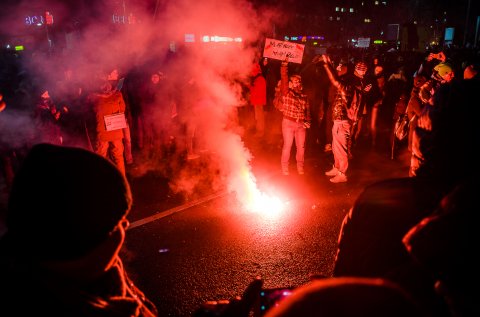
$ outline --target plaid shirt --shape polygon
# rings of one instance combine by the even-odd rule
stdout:
[[[306,95],[301,92],[294,91],[293,89],[288,88],[288,83],[287,66],[282,64],[281,69],[281,79],[282,105],[282,109],[283,115],[297,120],[299,122],[303,122],[305,121],[310,122],[310,107],[307,95]]]
[[[290,89],[289,89],[288,93],[283,97],[283,115],[294,119],[298,119],[299,122],[306,121],[310,121],[310,109],[308,100],[307,95],[301,93],[297,93]]]

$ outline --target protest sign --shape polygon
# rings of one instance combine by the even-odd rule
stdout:
[[[263,56],[269,58],[275,59],[283,61],[287,60],[288,62],[299,63],[299,65],[302,61],[305,45],[292,42],[283,41],[267,38],[265,44]]]

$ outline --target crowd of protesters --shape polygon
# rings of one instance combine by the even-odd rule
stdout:
[[[415,117],[408,144],[411,160],[409,177],[375,183],[366,188],[345,218],[340,233],[333,278],[304,287],[277,309],[272,310],[271,316],[295,316],[299,311],[315,315],[321,308],[317,306],[333,291],[337,303],[359,298],[361,294],[374,296],[363,303],[366,309],[379,308],[378,302],[408,309],[399,315],[473,317],[479,314],[476,270],[479,261],[474,255],[479,239],[473,236],[473,184],[478,176],[475,154],[479,138],[473,108],[479,86],[477,54],[462,55],[455,52],[367,54],[333,50],[320,58],[305,55],[306,62],[296,67],[286,62],[259,64],[266,83],[266,115],[278,116],[275,92],[279,78],[270,74],[279,72],[281,108],[283,147],[280,166],[287,177],[289,156],[284,152],[297,137],[297,172],[302,175],[309,171],[303,160],[306,134],[314,141],[311,146],[334,151],[335,164],[327,173],[333,183],[346,182],[346,167],[362,140],[374,147],[378,142],[377,129],[384,129],[394,138],[393,123],[403,112]],[[113,65],[105,68],[93,78],[91,87],[82,87],[72,79],[71,69],[66,67],[63,79],[54,87],[36,87],[20,75],[2,78],[0,101],[2,170],[9,188],[18,163],[24,163],[14,182],[9,207],[9,231],[2,242],[3,264],[15,272],[7,277],[15,292],[6,289],[5,298],[13,298],[11,304],[18,308],[23,301],[14,295],[23,293],[30,277],[40,282],[42,287],[52,288],[52,281],[81,296],[65,296],[60,286],[53,294],[64,301],[53,301],[48,292],[36,300],[42,309],[60,304],[68,311],[79,307],[84,311],[95,313],[106,308],[125,311],[134,316],[155,316],[157,311],[127,277],[117,254],[125,236],[126,216],[131,206],[126,166],[140,159],[153,160],[168,158],[170,146],[183,146],[184,160],[197,160],[194,141],[203,124],[185,113],[197,111],[199,94],[195,76],[187,73],[181,85],[168,82],[168,76],[158,70],[136,74]],[[44,230],[35,212],[37,200],[24,199],[23,195],[34,197],[48,197],[49,188],[40,186],[47,180],[66,184],[73,178],[83,180],[75,185],[78,190],[63,187],[66,199],[47,201],[46,208],[71,225],[62,231],[78,248],[66,249],[54,230]],[[97,210],[113,212],[97,230],[80,241],[75,233],[86,234],[76,220],[91,217],[82,212]],[[95,286],[118,286],[105,294],[78,283],[77,260],[94,266],[85,272]],[[103,183],[97,183],[96,169],[109,175],[101,181],[118,188],[113,194],[118,203],[112,210],[111,199],[96,198]],[[269,128],[257,114],[258,124],[250,128],[257,134],[256,142],[267,141]],[[16,125],[10,124],[21,109],[33,119]],[[52,271],[51,280],[27,269]],[[26,249],[32,250],[36,262],[24,262]],[[65,275],[82,286],[74,289],[65,284]],[[79,214],[62,214],[64,206],[73,206]],[[80,199],[75,194],[89,189],[89,200]],[[98,268],[97,252],[103,253],[104,267]],[[30,212],[30,223],[19,221],[26,210]],[[40,243],[47,249],[26,247],[32,243]],[[332,111],[333,122],[327,122],[327,111]],[[336,135],[340,123],[344,124],[342,134]],[[296,113],[293,107],[298,104],[304,112]],[[329,94],[328,84],[335,86],[334,94]],[[325,126],[333,130],[331,135],[324,133]],[[104,207],[96,205],[100,200],[108,203]],[[333,305],[332,311],[338,312],[340,305]],[[356,312],[349,310],[344,316],[352,316]],[[152,111],[152,107],[161,107],[161,112]],[[90,171],[91,162],[99,165]],[[60,253],[58,248],[73,253]],[[109,158],[113,165],[99,156]],[[13,126],[19,129],[5,131]],[[29,156],[21,157],[31,149]],[[59,168],[68,163],[68,169]]]
[[[202,96],[194,76],[186,68],[183,76],[171,76],[162,69],[168,69],[168,60],[157,67],[122,69],[120,65],[102,66],[85,85],[78,77],[78,71],[67,65],[56,65],[62,70],[51,76],[58,76],[46,84],[28,72],[21,57],[4,53],[1,89],[8,107],[2,113],[2,120],[10,124],[2,124],[2,174],[9,185],[12,172],[26,149],[39,142],[82,147],[110,157],[125,174],[133,166],[146,163],[154,167],[159,160],[167,161],[176,153],[183,159],[198,159],[200,123],[197,115],[193,114]],[[318,55],[306,50],[302,64],[287,63],[291,80],[300,80],[309,108],[308,120],[311,127],[306,134],[305,146],[309,156],[309,148],[322,148],[326,152],[331,151],[334,144],[334,168],[327,173],[334,183],[347,181],[345,163],[354,156],[356,143],[362,142],[375,147],[380,142],[378,135],[388,135],[393,159],[395,155],[393,124],[406,110],[411,118],[417,113],[416,117],[438,86],[451,80],[460,80],[463,69],[470,63],[470,67],[477,68],[475,51],[459,51],[432,53],[367,51],[356,49],[328,49],[328,60],[322,62]],[[256,143],[281,148],[283,143],[281,128],[285,113],[281,113],[274,107],[275,91],[280,79],[280,61],[265,59],[253,60],[253,71],[238,80],[243,86],[246,102],[238,107],[239,124],[244,128],[243,138],[253,133]],[[347,93],[347,98],[355,98],[355,116],[341,121],[349,125],[342,138],[332,137],[332,128],[337,119],[334,114],[342,94],[335,96],[335,83],[350,78],[359,80],[364,87],[360,94]],[[105,115],[124,114],[122,127],[108,132],[105,128]],[[282,157],[281,171],[288,175],[286,152]],[[20,112],[30,119],[13,125]],[[305,169],[301,158],[298,168],[302,175]],[[412,133],[409,134],[408,149],[412,150]],[[418,121],[414,117],[410,128],[414,129]],[[412,164],[416,164],[417,153],[413,153]],[[123,104],[112,108],[115,102]],[[326,71],[321,64],[329,65]],[[332,75],[329,69],[337,69]]]

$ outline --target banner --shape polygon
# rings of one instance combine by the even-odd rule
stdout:
[[[265,57],[279,60],[283,61],[286,60],[289,62],[298,63],[302,63],[303,56],[305,45],[292,42],[283,41],[267,38],[265,44],[263,55]]]

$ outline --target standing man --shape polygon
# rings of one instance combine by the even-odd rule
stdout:
[[[280,73],[281,77],[280,87],[280,91],[282,102],[279,110],[283,113],[282,125],[283,145],[281,159],[281,166],[283,175],[289,175],[289,162],[291,149],[294,139],[296,146],[296,155],[297,171],[299,175],[304,175],[304,160],[306,133],[306,129],[310,127],[310,106],[307,95],[303,94],[303,89],[301,76],[297,74],[288,77],[288,62],[284,61],[281,65]]]
[[[361,108],[365,101],[363,99],[363,91],[371,88],[371,84],[363,89],[362,79],[365,74],[367,67],[364,62],[356,62],[353,76],[343,76],[339,78],[335,76],[330,68],[331,61],[328,55],[322,55],[323,66],[333,86],[337,89],[335,95],[332,110],[333,125],[332,130],[332,150],[334,158],[334,163],[333,168],[325,173],[325,175],[334,177],[329,180],[333,183],[338,183],[347,182],[346,172],[348,168],[349,160],[349,153],[353,126],[358,119]]]
[[[121,96],[125,104],[125,109],[124,111],[126,119],[126,126],[122,129],[123,133],[124,152],[125,160],[127,164],[133,164],[132,144],[132,140],[130,126],[132,121],[130,105],[125,102],[124,94],[122,89],[125,78],[120,78],[120,73],[118,68],[114,67],[107,75],[107,80],[111,85],[113,90],[120,92],[120,96]]]
[[[96,138],[94,149],[96,153],[106,158],[110,158],[111,160],[124,175],[126,176],[124,154],[124,134],[123,130],[127,125],[125,117],[125,103],[120,91],[114,89],[109,81],[104,81],[100,86],[100,92],[96,93],[91,93],[88,97],[89,102],[92,106],[93,112],[95,116]]]

